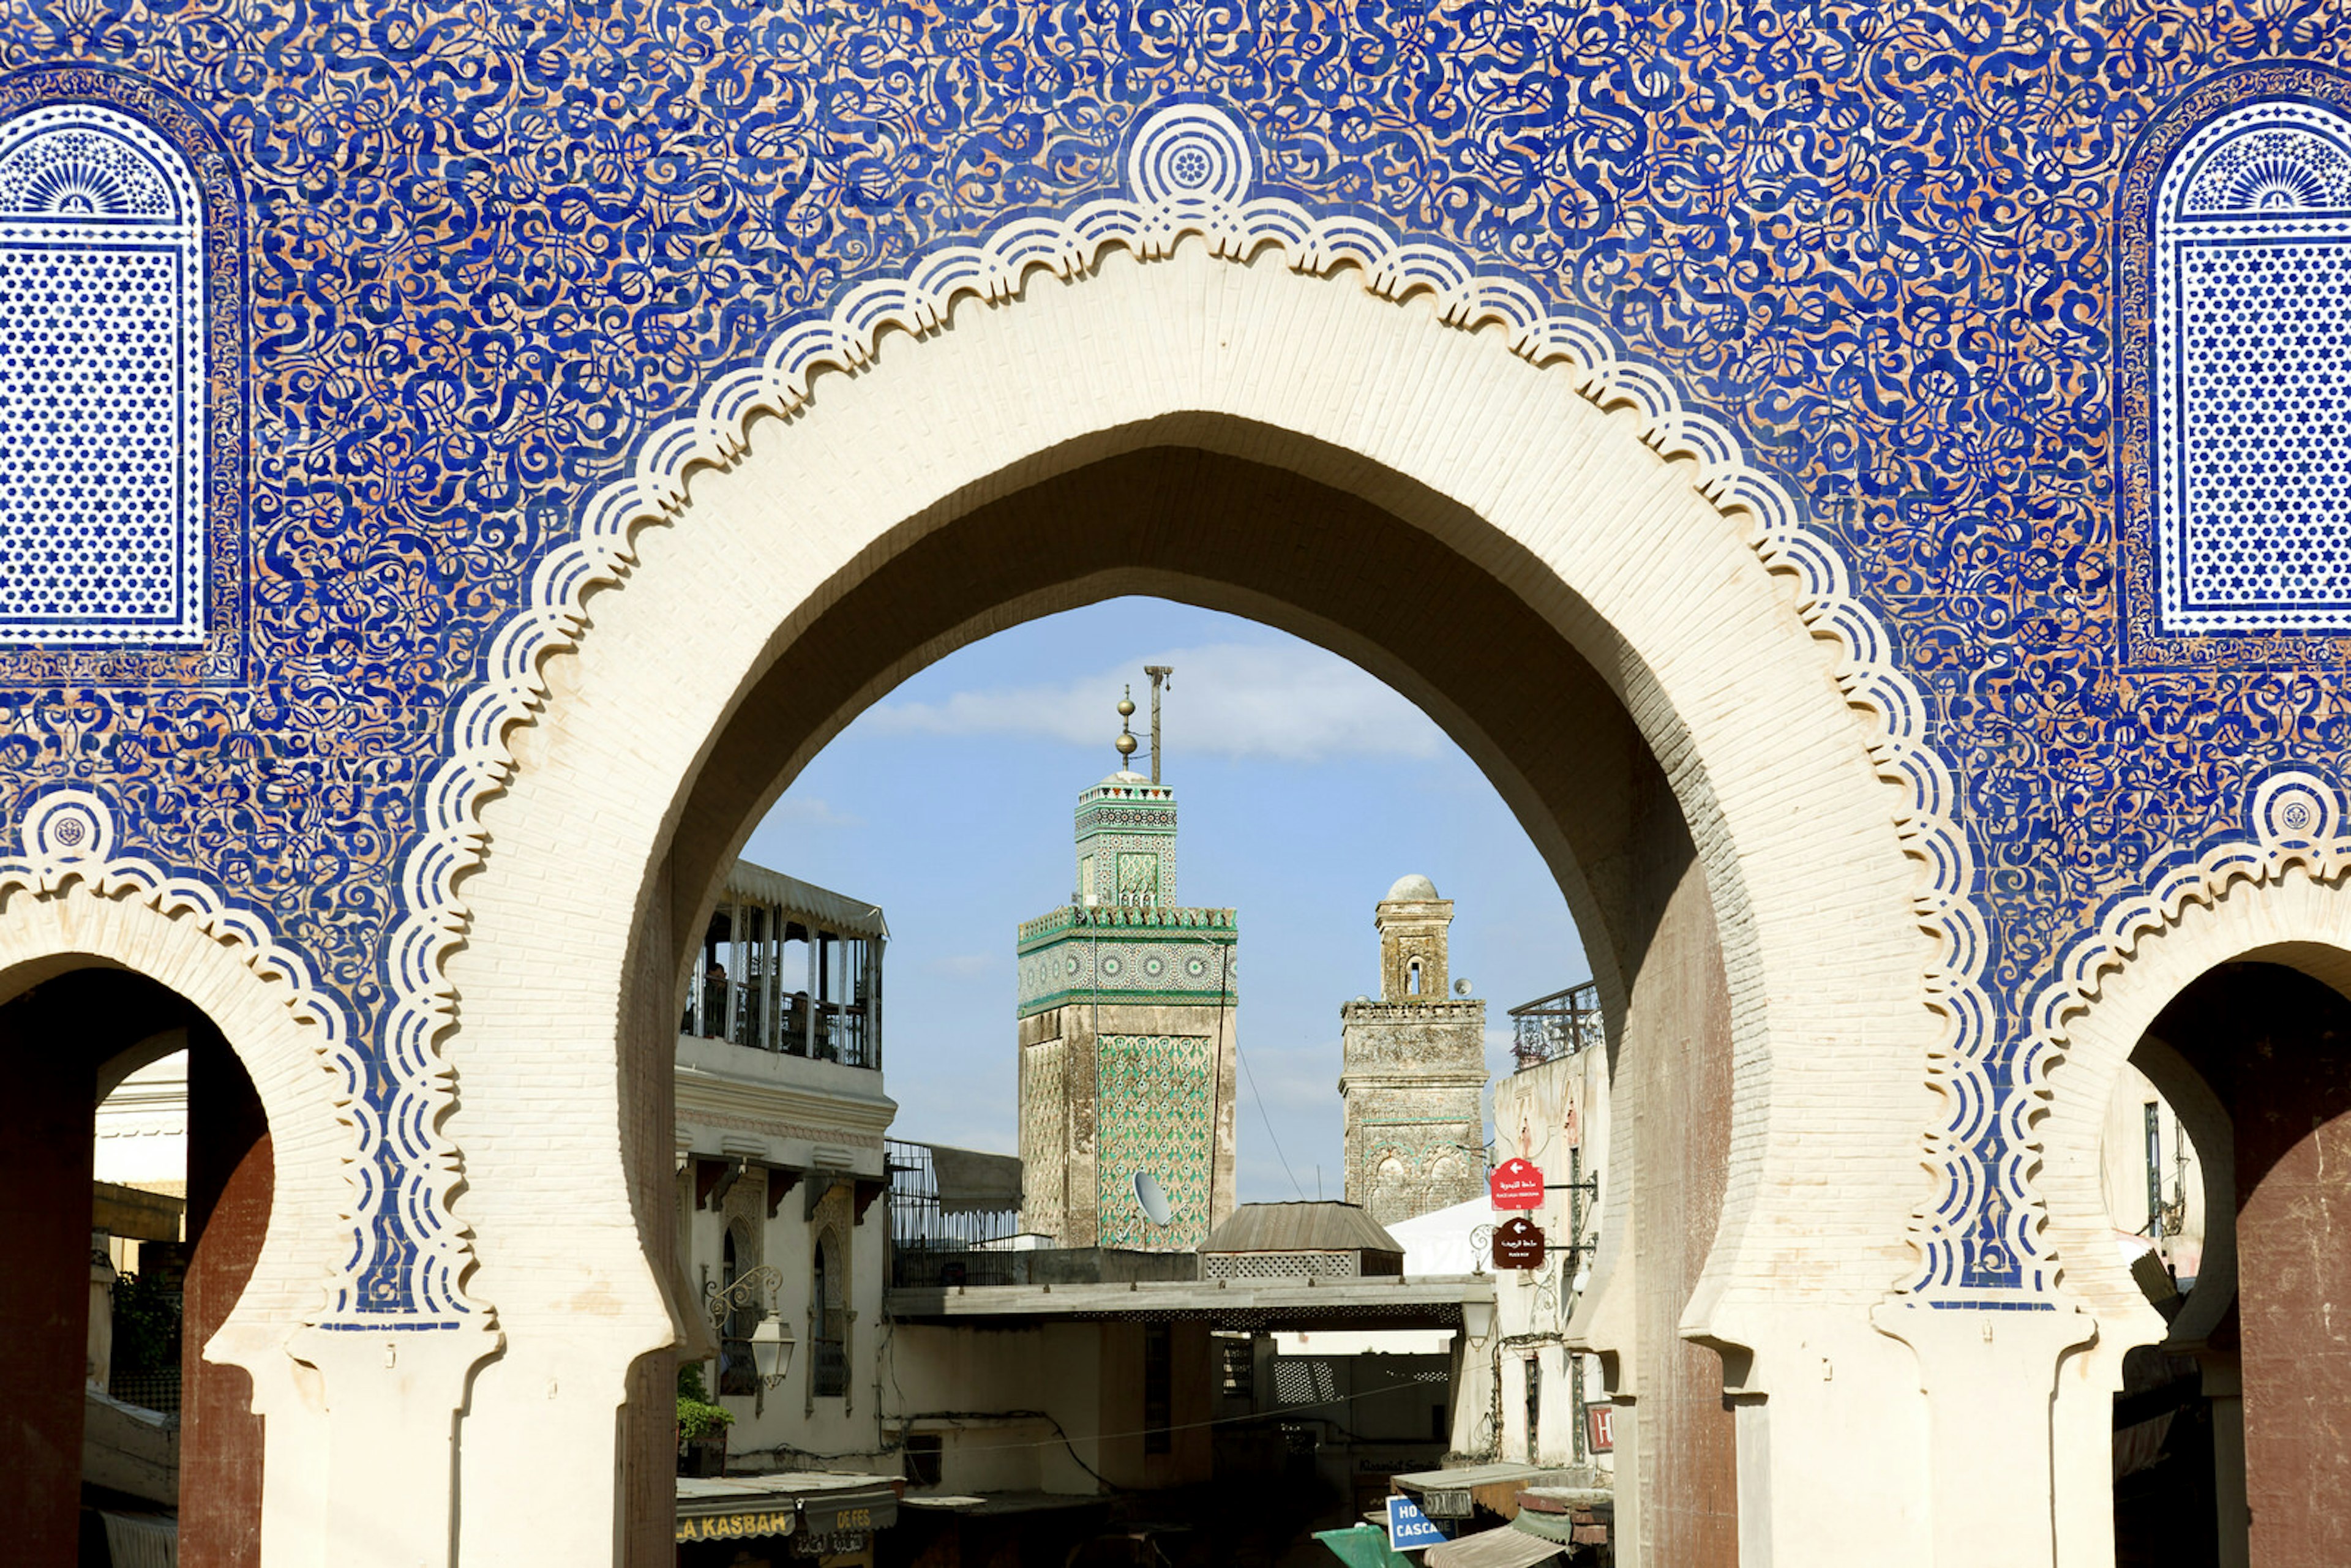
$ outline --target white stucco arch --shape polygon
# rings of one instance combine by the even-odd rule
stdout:
[[[2222,846],[2167,883],[2164,895],[2134,907],[2137,919],[2114,921],[2117,936],[2095,965],[2084,964],[2085,986],[2057,1040],[2064,1051],[2042,1131],[2042,1184],[2053,1251],[2066,1260],[2064,1288],[2096,1321],[2096,1337],[2062,1359],[2053,1416],[2059,1565],[2109,1565],[2114,1552],[2111,1395],[2121,1384],[2123,1358],[2129,1349],[2163,1341],[2168,1328],[2131,1279],[2114,1248],[2098,1171],[2102,1122],[2122,1066],[2151,1041],[2149,1033],[2164,1009],[2198,979],[2223,963],[2254,961],[2290,966],[2351,997],[2351,898],[2339,841],[2317,850],[2248,842]],[[2210,1132],[2199,1135],[2199,1153],[2208,1163],[2230,1151],[2207,1146]],[[2233,1201],[2229,1215],[2208,1222],[2219,1227],[2233,1224]],[[2233,1286],[2233,1240],[2224,1261]]]
[[[269,1126],[275,1170],[270,1212],[261,1251],[248,1285],[203,1352],[207,1361],[240,1366],[251,1376],[253,1408],[265,1417],[263,1552],[266,1562],[289,1564],[322,1562],[327,1416],[321,1378],[300,1356],[296,1337],[327,1308],[329,1284],[349,1255],[352,1202],[349,1164],[357,1143],[337,1103],[340,1082],[326,1058],[327,1034],[308,1009],[322,998],[267,967],[276,956],[213,925],[199,908],[152,901],[134,881],[99,890],[91,875],[73,874],[0,888],[0,1000],[13,998],[41,981],[78,969],[116,968],[146,977],[200,1009],[220,1030],[253,1082]]]
[[[482,1239],[475,1289],[511,1331],[593,1281],[614,1293],[613,1340],[654,1349],[667,1336],[658,1273],[635,1249],[615,1124],[627,1127],[628,1098],[604,1066],[582,1075],[579,1043],[611,1039],[632,998],[620,955],[628,950],[690,792],[747,691],[818,618],[896,555],[975,509],[1143,446],[1186,445],[1301,475],[1397,517],[1482,568],[1600,671],[1666,772],[1703,859],[1730,976],[1738,1089],[1729,1197],[1713,1260],[1687,1326],[1750,1349],[1777,1342],[1779,1314],[1835,1309],[1847,1394],[1881,1372],[1915,1399],[1916,1380],[1863,1314],[1908,1264],[1906,1226],[1926,1193],[1917,1135],[1933,1118],[1928,1056],[1944,1031],[1927,1006],[1928,880],[1906,848],[1926,826],[1917,799],[1876,776],[1872,669],[1839,660],[1834,629],[1808,623],[1791,577],[1766,568],[1750,517],[1713,504],[1636,415],[1595,404],[1590,379],[1520,357],[1498,331],[1461,331],[1423,299],[1384,299],[1352,277],[1295,271],[1270,251],[1238,263],[1188,242],[1159,260],[1114,250],[1067,279],[1034,274],[1017,300],[967,300],[921,340],[891,336],[857,373],[827,379],[789,419],[754,421],[737,460],[695,473],[673,520],[638,531],[622,586],[586,594],[575,646],[544,657],[538,717],[509,733],[513,771],[481,812],[487,852],[460,891],[471,925],[446,967],[461,1024],[448,1044],[461,1101],[448,1125],[475,1184],[458,1211]],[[1428,707],[1525,814],[1508,737],[1479,731],[1404,660],[1201,563],[1196,580],[1114,577],[974,609],[955,633],[913,647],[796,753],[799,760],[913,667],[1013,621],[1120,591],[1160,591],[1259,615],[1353,657]],[[706,904],[710,887],[672,885],[681,912]],[[1771,1386],[1772,1354],[1748,1364],[1750,1391]],[[790,768],[755,782],[766,800],[788,784]],[[1810,1381],[1791,1385],[1786,1409],[1817,1397]],[[739,844],[758,813],[725,828]]]

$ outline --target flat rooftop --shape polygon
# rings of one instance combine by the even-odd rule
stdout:
[[[1491,1274],[1365,1278],[1229,1280],[1033,1285],[987,1285],[904,1288],[888,1291],[887,1311],[900,1322],[1006,1326],[1028,1321],[1204,1321],[1220,1328],[1255,1332],[1459,1328],[1465,1301],[1492,1302],[1495,1295]]]

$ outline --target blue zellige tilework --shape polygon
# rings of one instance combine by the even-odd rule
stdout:
[[[67,355],[73,420],[137,425],[104,486],[120,516],[39,504],[62,541],[130,552],[119,572],[41,554],[30,491],[11,492],[0,563],[0,810],[75,784],[118,802],[123,852],[204,879],[271,924],[381,1053],[419,790],[531,573],[647,430],[844,288],[1024,212],[1060,210],[1116,186],[1123,139],[1155,103],[1212,102],[1247,129],[1258,186],[1320,211],[1359,211],[1537,284],[1667,371],[1687,401],[1727,423],[1837,541],[1932,709],[1976,859],[1997,1052],[2022,1050],[2022,998],[2142,869],[2237,831],[2250,790],[2288,763],[2342,777],[2350,746],[2343,549],[2325,527],[2346,429],[2329,392],[2341,344],[2299,341],[2279,290],[2309,294],[2328,331],[2343,318],[2325,160],[2340,125],[2263,105],[2341,106],[2351,16],[2248,3],[2159,15],[2076,0],[1912,6],[1762,0],[1731,8],[1615,4],[692,4],[316,6],[298,0],[0,5],[0,113],[98,105],[134,119],[184,159],[201,207],[201,260],[167,290],[51,209],[11,205],[0,234],[0,292],[23,291],[29,222],[75,231],[53,291],[114,298],[131,343],[63,345],[61,304],[7,318],[34,352]],[[2236,112],[2320,183],[2289,233],[2271,208],[2166,207],[2164,182],[2188,141]],[[202,323],[169,415],[123,406],[124,365]],[[375,1209],[371,1311],[409,1312],[407,1218]],[[2027,1281],[1987,1180],[1968,1280],[1995,1292]],[[26,382],[0,365],[0,439],[37,440],[21,412]],[[51,446],[24,471],[48,498],[86,480]],[[2241,442],[2198,433],[2205,406],[2242,420]],[[2228,384],[2232,354],[2269,358],[2252,390]],[[2271,472],[2288,447],[2321,455],[2307,477]],[[1977,1155],[1996,1168],[2009,1135],[1995,1116]],[[169,517],[174,564],[140,531]],[[2187,480],[2168,511],[2165,464]]]

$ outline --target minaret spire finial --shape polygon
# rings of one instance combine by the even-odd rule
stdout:
[[[1161,783],[1161,693],[1164,686],[1172,685],[1172,666],[1148,665],[1144,669],[1151,683],[1151,763],[1150,780],[1155,785]]]
[[[1117,706],[1122,721],[1122,732],[1113,743],[1120,756],[1119,771],[1125,772],[1138,743],[1131,728],[1131,719],[1136,709],[1132,698],[1130,684]]]

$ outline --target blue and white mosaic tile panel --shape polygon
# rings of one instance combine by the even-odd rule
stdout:
[[[2157,395],[2163,626],[2182,633],[2351,631],[2351,121],[2323,105],[2272,99],[2225,114],[2182,149],[2164,183],[2156,242]]]
[[[199,643],[205,633],[206,344],[202,212],[187,167],[177,152],[135,118],[98,105],[65,104],[38,108],[0,123],[0,642],[67,646]]]

